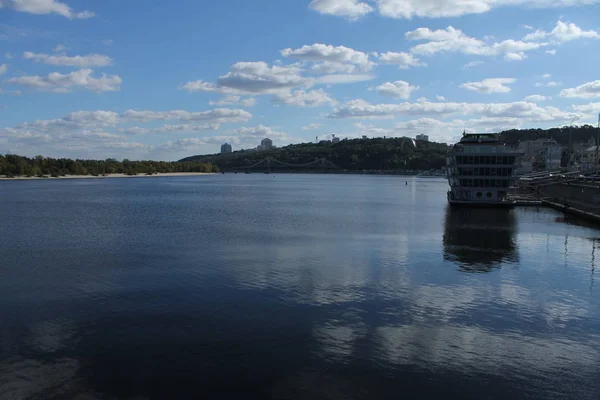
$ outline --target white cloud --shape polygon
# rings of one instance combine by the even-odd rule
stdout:
[[[489,44],[482,40],[467,36],[462,31],[451,26],[446,27],[448,28],[433,31],[428,28],[420,28],[405,33],[405,38],[408,40],[418,41],[424,40],[428,42],[419,44],[411,48],[411,52],[416,54],[429,55],[446,52],[460,52],[466,54],[473,55],[490,56],[502,54],[511,54],[511,58],[515,57],[513,53],[517,54],[537,49],[547,45],[546,43],[516,41],[511,39]]]
[[[519,61],[523,60],[527,58],[526,54],[523,52],[519,52],[517,53],[507,53],[504,58],[509,61]]]
[[[182,86],[182,89],[192,92],[214,92],[228,94],[273,94],[286,92],[293,88],[303,86],[307,87],[313,84],[313,79],[303,77],[300,75],[301,69],[297,66],[293,65],[287,66],[270,66],[264,62],[239,62],[233,65],[230,72],[218,78],[217,84],[214,84],[202,81],[195,81],[189,82]]]
[[[543,80],[544,79],[548,79],[551,78],[552,75],[548,73],[546,73],[542,75]]]
[[[105,158],[121,154],[128,158],[147,157],[147,151],[161,147],[128,141],[128,136],[143,137],[150,134],[193,133],[219,129],[219,123],[230,123],[245,122],[251,118],[251,114],[243,110],[218,109],[198,112],[178,110],[166,111],[140,111],[128,110],[121,114],[111,111],[100,110],[92,111],[77,111],[60,118],[28,122],[10,128],[0,129],[0,140],[5,139],[10,147],[19,150],[19,154],[39,154],[41,149],[46,153],[50,152],[55,156],[62,156],[94,158]],[[128,126],[132,123],[147,123],[170,120],[178,121],[176,124],[158,126],[154,123],[150,126]],[[255,128],[256,134],[268,133],[277,136],[277,131],[265,131]],[[211,144],[212,137],[205,140]]]
[[[214,123],[231,123],[248,121],[252,118],[252,114],[244,110],[238,109],[219,108],[212,110],[196,112],[190,112],[181,110],[163,111],[135,110],[128,110],[122,114],[122,117],[130,121],[145,122],[155,121],[176,120],[189,122],[190,121],[210,121]]]
[[[475,14],[487,12],[491,9],[490,0],[475,0],[467,1],[453,0],[447,1],[425,0],[378,0],[379,12],[382,16],[393,18],[411,19],[414,17],[430,17],[434,18],[447,17],[454,17],[469,14]]]
[[[25,76],[9,78],[6,82],[10,84],[20,85],[41,91],[68,92],[75,88],[81,88],[97,92],[112,91],[119,91],[122,81],[120,77],[116,75],[109,75],[103,74],[97,78],[91,76],[93,72],[91,69],[81,69],[67,74],[63,74],[56,72],[51,73],[46,76]]]
[[[55,52],[63,52],[67,50],[67,47],[61,44],[59,44],[52,50]]]
[[[297,59],[305,61],[320,62],[328,62],[332,63],[356,65],[365,71],[372,69],[374,63],[369,60],[369,55],[363,52],[359,51],[343,46],[335,46],[316,43],[312,45],[305,45],[300,48],[296,49],[287,48],[280,51],[283,56]]]
[[[15,57],[11,54],[13,53],[8,52],[4,54],[5,58],[9,60],[13,59]]]
[[[33,60],[37,62],[43,62],[48,65],[67,66],[71,66],[80,68],[99,67],[107,66],[112,64],[112,59],[107,56],[99,54],[90,54],[83,56],[50,55],[41,53],[24,52],[23,56],[24,58]]]
[[[246,98],[248,99],[244,99],[239,103],[244,107],[252,107],[256,104],[256,100],[253,98]]]
[[[461,84],[460,87],[468,90],[486,94],[495,93],[507,93],[511,91],[511,88],[506,85],[514,83],[517,80],[513,78],[489,78],[481,81],[473,82],[469,82]]]
[[[351,20],[357,19],[373,11],[373,8],[366,3],[358,0],[312,0],[309,6],[314,10],[322,14],[325,14],[345,17]]]
[[[550,55],[554,55],[556,54],[556,50],[554,49],[550,50],[546,50],[545,53]]]
[[[574,105],[573,107],[574,111],[578,113],[582,113],[584,117],[588,118],[595,122],[597,121],[596,117],[597,118],[600,112],[600,101],[595,103],[590,103],[583,105]]]
[[[5,6],[16,11],[40,15],[51,14],[57,14],[70,19],[87,19],[93,17],[95,14],[89,11],[75,12],[66,4],[55,0],[2,0],[0,3],[0,7]]]
[[[436,100],[441,101],[445,101],[447,100],[443,97],[445,96],[437,95],[436,98]]]
[[[563,89],[560,93],[560,97],[575,98],[591,98],[600,97],[600,80],[595,80],[597,81],[588,82],[574,88]]]
[[[117,131],[124,134],[131,135],[146,135],[152,133],[153,131],[152,129],[143,127],[133,126],[134,127],[123,128],[119,128]]]
[[[321,127],[321,124],[317,123],[311,123],[307,125],[302,127],[302,130],[313,130],[317,129]]]
[[[311,67],[311,71],[318,73],[324,74],[343,73],[349,74],[355,72],[356,66],[352,64],[346,64],[335,62],[323,61],[325,62],[320,62],[315,64]]]
[[[207,103],[213,106],[224,106],[237,103],[239,100],[240,102],[240,96],[226,96],[228,97],[224,97],[220,100],[214,101],[210,101]]]
[[[414,86],[404,81],[399,80],[394,82],[386,82],[379,86],[375,88],[380,94],[397,98],[405,99],[409,99],[413,91],[420,89],[418,86]]]
[[[104,39],[106,40],[102,40],[101,43],[106,46],[110,46],[115,42],[111,39]]]
[[[412,54],[404,52],[387,52],[379,55],[378,56],[380,62],[386,64],[394,64],[398,65],[400,69],[407,69],[411,67],[423,67],[428,65],[417,58]]]
[[[231,95],[223,98],[217,101],[209,101],[210,106],[211,105],[223,106],[225,105],[240,104],[245,107],[251,107],[255,105],[256,101],[254,98],[241,99],[241,96]]]
[[[239,135],[246,136],[254,137],[273,138],[278,138],[285,137],[288,135],[282,132],[276,131],[273,128],[262,125],[251,127],[244,127],[236,129],[234,132]]]
[[[537,87],[556,87],[560,86],[560,83],[555,81],[551,81],[547,82],[538,82],[534,85]]]
[[[321,106],[327,104],[336,104],[336,101],[332,98],[322,89],[312,90],[307,92],[303,90],[295,91],[291,93],[277,95],[276,100],[283,103],[300,107],[312,107]]]
[[[49,141],[58,138],[70,137],[75,134],[83,132],[98,131],[102,131],[102,129],[115,127],[119,120],[119,116],[116,112],[99,110],[97,111],[77,111],[69,114],[61,118],[48,120],[38,120],[31,122],[27,122],[4,130],[0,130],[0,137],[5,136],[9,136],[14,139],[40,140]]]
[[[376,76],[369,74],[334,74],[330,75],[326,75],[316,78],[316,83],[327,84],[347,84],[360,82],[372,80]]]
[[[6,73],[8,69],[8,65],[6,64],[1,64],[0,67],[0,76],[5,74]]]
[[[374,9],[368,3],[376,3],[379,14],[384,17],[400,19],[412,19],[416,17],[425,18],[436,18],[457,17],[465,15],[486,13],[496,8],[503,7],[544,8],[551,8],[595,4],[599,0],[569,0],[561,2],[554,0],[449,0],[442,1],[438,0],[377,0],[373,1],[347,0],[313,0],[310,4],[311,8],[323,14],[334,15],[354,20],[371,13]],[[526,29],[532,28],[526,25]]]
[[[463,67],[463,69],[467,69],[480,65],[484,64],[484,61],[473,61],[466,63]]]
[[[210,106],[211,105],[216,105],[221,106],[234,104],[240,101],[240,96],[236,96],[232,95],[233,96],[227,96],[217,101],[209,101]]]
[[[600,34],[593,30],[585,31],[573,23],[566,23],[558,20],[555,27],[549,32],[538,30],[525,36],[522,40],[528,41],[532,41],[544,39],[550,39],[556,42],[565,42],[584,38],[593,39],[600,39]]]
[[[180,133],[182,132],[187,133],[198,132],[210,130],[218,130],[220,126],[217,124],[202,124],[198,125],[186,124],[178,124],[174,125],[164,125],[160,127],[156,128],[149,128],[136,126],[124,128],[117,129],[117,132],[129,135],[144,135],[162,133],[178,132]]]
[[[540,102],[542,101],[551,100],[551,97],[537,94],[532,94],[534,95],[529,95],[524,98],[524,101]]]
[[[443,117],[454,115],[476,115],[480,118],[498,118],[502,117],[519,118],[524,120],[538,122],[542,121],[549,122],[569,120],[575,114],[564,112],[554,107],[541,107],[534,103],[521,101],[509,103],[425,102],[412,103],[408,102],[396,104],[373,104],[361,99],[356,99],[335,108],[327,117],[336,119],[355,118],[371,119],[376,118],[391,118],[404,116]]]

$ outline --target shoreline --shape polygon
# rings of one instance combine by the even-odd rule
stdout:
[[[151,175],[141,174],[135,175],[119,174],[97,175],[99,176],[87,175],[68,175],[55,177],[47,176],[42,177],[36,176],[31,177],[23,176],[17,176],[10,178],[0,174],[0,181],[30,180],[54,180],[77,179],[94,179],[117,178],[141,178],[164,177],[198,176],[216,175],[218,173],[189,172],[174,172],[172,173],[155,173]]]

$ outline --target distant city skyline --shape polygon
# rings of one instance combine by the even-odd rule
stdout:
[[[235,148],[251,148],[268,136],[277,147],[323,138],[398,137],[429,136],[429,141],[454,143],[462,132],[495,132],[516,128],[547,128],[575,124],[595,124],[600,107],[600,81],[596,70],[600,57],[595,50],[600,43],[600,0],[494,2],[487,0],[473,3],[454,0],[432,3],[409,0],[351,0],[245,1],[223,0],[216,2],[178,1],[176,6],[153,0],[145,1],[143,9],[116,2],[96,2],[81,0],[3,0],[1,10],[0,38],[3,50],[0,54],[0,151],[31,156],[38,154],[56,157],[176,160],[194,154],[218,153],[225,141]]]

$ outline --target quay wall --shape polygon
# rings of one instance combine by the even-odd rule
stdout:
[[[556,183],[540,188],[540,194],[544,197],[549,197],[558,200],[564,200],[568,201],[573,200],[580,202],[589,203],[590,206],[596,207],[600,207],[600,189],[596,186],[572,183]]]

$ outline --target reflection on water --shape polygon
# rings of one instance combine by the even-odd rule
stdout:
[[[395,399],[399,398],[580,400],[600,398],[600,300],[593,288],[598,232],[579,225],[556,223],[554,210],[490,210],[446,209],[446,181],[397,179],[392,177],[318,176],[240,174],[214,177],[75,182],[12,182],[0,214],[0,238],[0,399],[173,399],[204,398],[215,392],[219,398],[311,399]]]
[[[516,222],[513,210],[502,208],[479,208],[453,207],[447,206],[446,212],[443,241],[445,250],[443,258],[458,263],[460,269],[466,272],[488,272],[504,262],[518,262],[518,255],[516,241]]]

